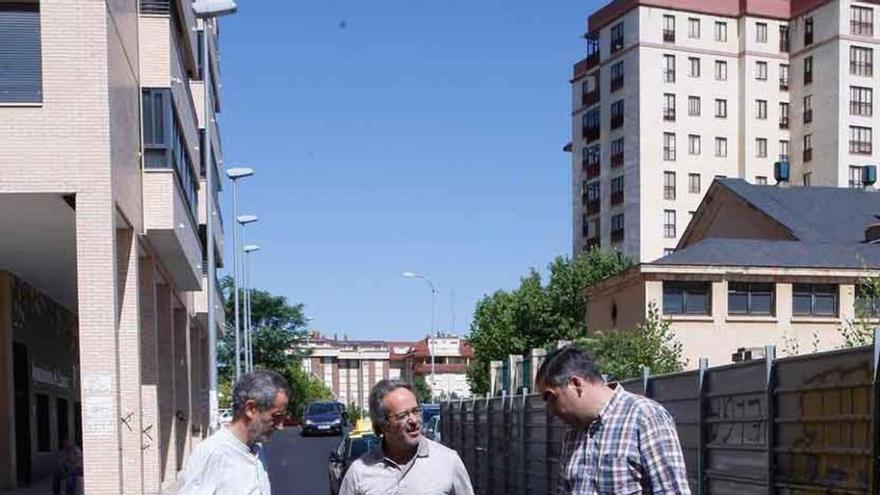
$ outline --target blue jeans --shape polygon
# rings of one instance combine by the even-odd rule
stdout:
[[[69,472],[57,471],[53,474],[52,490],[54,495],[60,495],[61,491],[62,479],[65,483],[65,495],[75,495],[77,490],[77,470],[73,470]]]

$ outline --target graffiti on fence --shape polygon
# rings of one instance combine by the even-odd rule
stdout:
[[[753,394],[713,397],[708,401],[707,415],[708,433],[707,440],[710,445],[763,445],[765,441],[765,429],[766,425],[764,397],[761,392]]]

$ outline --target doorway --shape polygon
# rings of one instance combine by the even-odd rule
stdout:
[[[15,428],[17,480],[19,486],[28,485],[31,480],[31,449],[29,387],[29,374],[28,351],[26,347],[18,343],[13,343],[14,391]]]

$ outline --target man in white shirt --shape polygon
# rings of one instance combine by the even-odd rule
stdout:
[[[276,372],[265,370],[257,370],[242,376],[235,386],[233,392],[233,420],[228,426],[223,427],[195,448],[179,478],[174,493],[180,495],[271,495],[269,478],[261,458],[261,443],[267,441],[274,431],[282,429],[290,394],[287,382]]]

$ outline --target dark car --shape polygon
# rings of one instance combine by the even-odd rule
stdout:
[[[377,446],[381,441],[380,437],[376,436],[370,429],[365,429],[362,427],[345,436],[336,449],[330,453],[329,464],[329,472],[331,492],[332,495],[338,494],[343,479],[352,462],[365,453]],[[369,425],[368,421],[364,424]]]
[[[329,434],[342,435],[346,422],[346,413],[343,405],[337,402],[327,401],[313,402],[306,406],[302,420],[302,435],[319,434]]]

